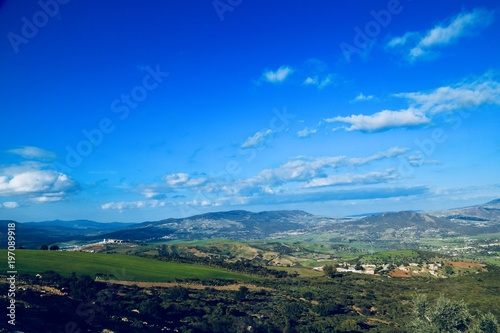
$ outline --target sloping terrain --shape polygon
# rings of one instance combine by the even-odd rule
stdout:
[[[85,220],[75,221],[54,221],[31,223],[17,223],[17,245],[29,248],[38,248],[42,244],[49,244],[72,241],[91,242],[113,239],[126,240],[134,242],[154,242],[170,240],[191,240],[217,238],[225,238],[235,240],[251,240],[271,238],[286,238],[296,235],[319,234],[332,234],[331,239],[342,242],[352,241],[395,240],[441,237],[472,236],[476,235],[500,233],[500,198],[481,205],[427,213],[406,211],[381,213],[363,217],[338,218],[317,216],[300,210],[252,212],[239,210],[201,214],[185,218],[173,218],[157,221],[138,223],[99,223]],[[5,247],[7,224],[13,221],[0,221],[0,247]]]
[[[270,211],[255,213],[247,211],[238,210],[234,211],[208,213],[185,218],[172,218],[155,222],[146,222],[133,227],[113,232],[103,235],[104,238],[110,238],[129,239],[135,241],[150,241],[172,239],[200,239],[216,237],[220,238],[239,239],[253,239],[264,238],[273,233],[301,229],[308,223],[315,219],[314,215],[301,211]]]
[[[35,222],[17,223],[16,228],[16,243],[17,247],[34,248],[38,249],[43,244],[47,245],[75,240],[87,240],[100,238],[100,234],[109,232],[112,230],[122,229],[134,224],[132,223],[100,223],[86,220],[68,221],[63,221],[57,220],[55,221]],[[6,234],[7,230],[7,225],[16,221],[4,220],[0,220],[0,248],[6,248],[6,244],[7,238]]]
[[[417,237],[444,236],[452,236],[457,234],[455,230],[456,224],[446,219],[420,213],[404,211],[402,212],[393,212],[365,217],[355,221],[343,223],[338,231],[351,236],[355,239],[392,239],[406,237],[416,238]]]
[[[471,221],[486,222],[491,221],[500,222],[500,199],[496,199],[485,204],[467,207],[445,211],[439,212],[439,214],[448,218],[453,219],[467,221]]]
[[[45,251],[19,250],[16,252],[17,260],[16,268],[19,274],[36,274],[51,270],[68,277],[74,272],[78,275],[100,276],[120,280],[169,282],[175,279],[196,278],[208,279],[212,278],[242,280],[251,280],[255,277],[218,268],[199,265],[160,261],[147,258],[129,255],[88,253],[65,251]],[[7,258],[7,250],[0,250],[0,254]]]

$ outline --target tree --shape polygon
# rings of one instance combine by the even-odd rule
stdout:
[[[355,270],[358,271],[363,271],[364,269],[360,262],[358,261],[355,266]]]
[[[481,332],[488,333],[496,333],[500,332],[500,326],[497,320],[493,314],[492,313],[488,313],[486,314],[481,314],[478,321],[477,327],[473,327],[476,329],[478,328]]]
[[[249,289],[245,286],[240,286],[239,290],[236,292],[235,296],[235,300],[237,301],[241,301],[245,300],[247,295],[249,291]]]
[[[40,250],[48,250],[48,245],[44,245],[46,244],[40,246]]]
[[[425,295],[417,295],[414,300],[412,320],[410,323],[409,331],[413,333],[429,333],[452,332],[496,333],[500,331],[499,323],[494,316],[490,313],[484,315],[480,313],[477,317],[473,317],[469,312],[467,306],[464,301],[455,301],[448,299],[441,295],[434,304],[430,303]]]
[[[161,313],[160,300],[155,298],[151,298],[141,302],[138,306],[138,311],[139,309],[140,313],[151,318],[159,318]]]
[[[54,244],[50,246],[49,250],[54,251],[59,250],[59,246],[56,244]]]
[[[325,265],[323,268],[324,275],[331,278],[335,277],[336,269],[334,266],[330,265]]]
[[[340,330],[348,332],[359,331],[361,330],[359,325],[358,325],[357,321],[351,318],[349,318],[342,322],[342,323],[340,326]]]

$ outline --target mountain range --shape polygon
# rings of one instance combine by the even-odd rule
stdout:
[[[355,240],[365,241],[378,239],[383,240],[410,239],[424,237],[445,237],[500,233],[500,198],[481,205],[431,212],[413,212],[407,211],[380,213],[362,217],[327,217],[315,215],[299,210],[252,212],[240,210],[207,213],[184,218],[170,218],[158,221],[137,223],[101,223],[89,220],[29,222],[17,223],[16,230],[17,245],[29,248],[37,248],[41,245],[77,241],[81,243],[88,243],[105,239],[117,239],[138,242],[152,242],[175,239],[191,239],[224,238],[239,240],[278,238],[297,234],[320,233],[331,233],[338,241]],[[0,220],[0,247],[5,247],[7,224],[15,221]]]

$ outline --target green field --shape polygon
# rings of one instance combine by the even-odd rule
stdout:
[[[391,251],[384,251],[362,256],[361,262],[366,263],[384,262],[385,263],[389,262],[392,260],[396,260],[400,259],[407,260],[415,259],[419,257],[419,255],[416,251],[412,250],[393,250]]]
[[[116,254],[108,254],[73,252],[27,250],[16,250],[16,268],[19,274],[27,273],[35,274],[50,270],[55,271],[62,275],[69,275],[73,272],[79,275],[88,275],[93,277],[97,274],[107,275],[113,279],[119,279],[141,281],[167,282],[176,279],[193,278],[208,279],[215,278],[219,279],[254,280],[258,278],[242,274],[205,266],[159,261],[141,257]],[[7,259],[7,250],[0,250],[0,256]]]
[[[324,275],[324,273],[310,269],[299,267],[269,267],[269,269],[272,269],[280,271],[285,271],[290,274],[294,274],[295,273],[299,274],[300,277],[320,277]]]

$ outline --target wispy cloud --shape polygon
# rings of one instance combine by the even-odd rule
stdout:
[[[387,150],[365,157],[329,156],[312,158],[310,157],[298,157],[287,162],[276,168],[263,170],[252,177],[239,180],[225,185],[219,189],[231,195],[240,194],[248,195],[258,193],[265,193],[272,194],[280,191],[278,187],[293,184],[303,185],[317,178],[328,178],[332,171],[344,167],[355,167],[365,165],[371,162],[386,159],[393,159],[402,156],[407,150],[406,148],[394,147]]]
[[[297,132],[297,136],[301,138],[303,138],[311,136],[313,134],[317,133],[317,129],[315,128],[310,129],[307,127],[305,127],[305,128]]]
[[[462,38],[476,34],[488,26],[493,22],[493,13],[483,9],[476,9],[470,12],[463,12],[447,21],[439,24],[424,33],[414,32],[407,32],[405,35],[393,38],[387,43],[387,48],[403,50],[407,58],[410,62],[422,59],[426,59],[435,54],[435,49],[456,43]]]
[[[266,69],[261,75],[260,79],[254,82],[258,84],[265,82],[276,84],[290,81],[290,83],[295,85],[312,86],[320,90],[332,85],[335,84],[337,75],[328,71],[328,65],[323,61],[316,59],[308,59],[302,64],[294,66],[286,65],[282,65],[276,70],[272,70]]]
[[[389,169],[382,172],[373,172],[362,174],[350,174],[334,175],[330,175],[326,177],[318,178],[313,179],[302,186],[305,188],[322,187],[331,186],[354,185],[378,184],[386,182],[394,179],[398,177],[398,175],[395,169]]]
[[[359,93],[354,99],[350,101],[352,103],[368,101],[371,101],[375,99],[376,98],[372,95],[364,95],[363,93]]]
[[[272,134],[272,130],[271,129],[267,129],[255,133],[255,134],[247,138],[245,141],[241,146],[241,148],[249,148],[263,145],[266,137],[270,136]]]
[[[0,205],[0,208],[11,209],[17,208],[21,206],[20,205],[18,202],[8,201],[10,202],[5,202]]]
[[[245,198],[244,203],[249,204],[285,204],[311,202],[346,201],[347,200],[363,200],[389,198],[396,198],[422,195],[428,193],[429,189],[424,186],[406,186],[388,187],[374,186],[372,187],[362,187],[341,189],[305,192],[286,193],[265,197],[251,197]]]
[[[196,187],[189,187],[189,181],[198,177],[184,173],[171,174],[165,177],[168,184],[152,184],[139,186],[136,192],[140,192],[144,196],[145,200],[125,202],[109,202],[102,205],[101,209],[114,209],[118,210],[146,208],[169,206],[183,206],[200,207],[247,204],[268,201],[269,205],[275,201],[282,201],[299,202],[301,194],[306,198],[323,198],[323,200],[337,200],[359,198],[363,197],[361,188],[386,184],[400,179],[400,175],[393,169],[387,169],[387,163],[399,163],[399,158],[407,155],[408,148],[393,147],[367,156],[351,157],[342,155],[338,156],[325,156],[317,157],[299,156],[291,159],[275,168],[264,169],[249,177],[229,180],[224,178],[216,178],[208,177]],[[351,171],[368,166],[377,168],[377,163],[385,166],[381,171],[359,172]],[[393,188],[382,190],[379,186],[380,195],[397,196],[399,192]],[[420,193],[421,189],[406,188],[401,188],[403,195],[408,195]],[[172,195],[159,199],[158,195],[168,189]],[[372,193],[366,196],[372,197],[376,195]],[[330,187],[336,190],[326,190]]]
[[[332,74],[329,74],[323,77],[317,76],[309,76],[304,80],[303,84],[306,85],[316,86],[318,89],[322,89],[334,83],[334,75]]]
[[[106,210],[114,210],[123,211],[129,209],[151,208],[162,207],[168,204],[164,201],[154,200],[140,200],[142,201],[119,202],[112,202],[106,203],[101,205],[101,209]]]
[[[348,116],[339,116],[325,119],[326,122],[342,122],[352,125],[344,128],[348,131],[358,130],[365,131],[380,131],[398,127],[411,127],[429,123],[430,120],[422,113],[414,109],[397,111],[385,110],[369,115],[365,115],[361,114]]]
[[[263,80],[272,83],[279,83],[284,82],[293,72],[294,74],[294,69],[291,67],[286,65],[282,65],[281,67],[274,71],[270,70],[266,70],[262,75]]]
[[[408,127],[414,127],[429,124],[435,115],[440,113],[451,112],[462,109],[477,107],[490,104],[496,105],[500,105],[500,83],[488,75],[484,75],[471,81],[464,81],[454,85],[440,87],[430,92],[420,92],[398,93],[393,96],[405,99],[409,104],[408,108],[400,110],[383,110],[370,115],[361,114],[346,116],[338,116],[325,119],[326,122],[341,122],[351,125],[343,127],[349,131],[357,130],[366,131],[381,131],[393,128]]]
[[[15,154],[20,156],[26,159],[47,160],[54,160],[58,157],[55,153],[33,146],[24,146],[19,148],[8,150],[7,152]]]
[[[208,180],[204,177],[196,178],[192,178],[189,174],[185,173],[172,173],[174,174],[169,174],[165,176],[164,177],[164,181],[165,179],[167,185],[172,188],[177,188],[181,187],[186,188],[196,187],[201,185],[207,181]]]
[[[420,92],[402,93],[396,94],[395,96],[407,99],[411,104],[411,106],[417,109],[421,112],[431,115],[439,113],[453,111],[459,109],[476,107],[489,104],[500,105],[500,83],[486,75],[470,82],[461,82],[452,86],[446,86],[440,87],[429,93]]]

